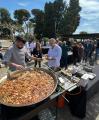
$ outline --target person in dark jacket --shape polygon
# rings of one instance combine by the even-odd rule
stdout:
[[[3,60],[2,48],[2,46],[0,46],[0,59]]]
[[[99,39],[97,39],[96,44],[96,54],[95,59],[97,60],[98,59],[99,51]]]
[[[40,68],[41,66],[42,54],[41,46],[39,42],[38,43],[37,41],[36,46],[33,51],[33,56],[36,57],[35,63],[35,67],[36,67],[38,63]]]
[[[82,44],[83,43],[79,43],[78,54],[79,56],[79,60],[77,61],[82,62],[84,55],[84,48]]]
[[[79,54],[78,49],[79,51],[78,44],[75,42],[72,48],[73,50],[72,49],[73,53],[73,64],[76,65],[76,63],[77,63],[79,58]]]
[[[60,63],[60,67],[62,67],[63,68],[64,66],[66,70],[67,66],[67,63],[68,55],[67,51],[68,53],[68,45],[67,47],[65,40],[61,46],[62,50],[62,55]]]

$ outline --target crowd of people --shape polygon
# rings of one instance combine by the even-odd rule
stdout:
[[[72,47],[73,55],[73,61],[74,65],[78,62],[82,62],[89,63],[90,64],[92,60],[93,55],[95,51],[95,43],[91,40],[87,40],[83,42],[77,42],[79,43],[75,42]]]
[[[76,65],[76,63],[83,63],[81,62],[92,65],[92,63],[93,65],[98,56],[99,52],[98,53],[99,46],[98,39],[97,42],[87,39],[89,40],[86,40],[78,42],[76,40],[69,42],[71,41],[65,41],[61,42],[63,41],[58,41],[57,44],[61,47],[62,51],[62,54],[60,62],[60,67],[68,68],[67,67],[67,66],[69,62],[68,60],[72,61],[73,64]],[[70,51],[72,52],[72,56],[71,59],[73,60],[68,59],[69,54],[68,54],[69,52]]]
[[[34,66],[36,67],[38,63],[39,67],[41,67],[41,61],[43,60],[42,55],[42,51],[40,42],[37,42],[33,44],[33,41],[29,41],[29,44],[27,44],[25,40],[21,37],[17,36],[15,41],[12,46],[9,47],[7,51],[6,51],[4,56],[3,59],[3,64],[7,65],[11,71],[20,70],[22,70],[26,68],[27,66],[27,62],[33,60],[34,60],[35,64]],[[59,47],[56,43],[56,40],[53,38],[52,37],[49,41],[49,43],[50,47],[47,55],[45,55],[45,59],[48,60],[48,66],[52,68],[56,68],[60,66],[60,61],[62,52],[60,46]],[[32,50],[30,46],[30,44],[32,46]]]
[[[64,68],[66,69],[68,65],[68,61],[69,51],[71,51],[72,55],[71,59],[72,63],[72,64],[76,65],[76,63],[81,62],[90,63],[90,64],[94,62],[97,57],[99,53],[99,43],[97,39],[97,42],[95,42],[92,40],[86,40],[78,42],[75,40],[70,42],[68,39],[68,41],[64,40],[64,41],[57,39],[56,40],[53,38],[49,39],[49,41],[48,43],[50,47],[49,48],[48,53],[47,55],[43,55],[42,49],[42,45],[39,41],[35,42],[31,39],[28,41],[27,42],[22,38],[18,36],[17,36],[15,41],[13,45],[8,49],[4,56],[3,56],[1,51],[2,51],[0,46],[0,57],[3,61],[3,63],[5,63],[9,65],[12,71],[13,70],[20,69],[24,69],[26,65],[26,63],[32,60],[35,62],[34,67],[37,67],[37,64],[40,68],[41,67],[41,63],[44,57],[47,61],[48,59],[48,66],[52,68],[57,68],[59,67]]]

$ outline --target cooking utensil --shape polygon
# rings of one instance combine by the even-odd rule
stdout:
[[[7,72],[7,77],[10,81],[11,79],[10,72]]]
[[[9,67],[7,67],[7,79],[10,80],[12,79],[10,74]]]
[[[45,98],[40,101],[36,103],[20,104],[18,105],[16,104],[12,104],[3,102],[1,98],[0,101],[0,103],[6,106],[13,107],[23,107],[28,106],[35,105],[45,100],[51,96],[53,94],[57,87],[58,81],[58,80],[54,73],[51,71],[41,68],[32,68],[32,70],[44,71],[45,72],[50,75],[51,75],[51,78],[52,76],[55,84],[53,91],[47,96],[45,97],[47,98]],[[10,75],[14,75],[21,72],[24,72],[24,70],[20,70],[22,71],[17,71],[10,74]],[[25,71],[26,71],[26,70],[25,69]],[[1,83],[1,85],[2,85],[2,84]]]

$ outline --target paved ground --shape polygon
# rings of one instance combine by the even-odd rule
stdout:
[[[1,40],[0,38],[0,42],[3,48],[4,47],[8,47],[13,43],[9,40]]]
[[[99,93],[96,94],[96,95],[87,102],[87,109],[86,107],[87,111],[86,109],[87,113],[86,111],[86,117],[84,119],[80,119],[76,117],[73,116],[70,112],[68,105],[66,104],[64,108],[62,109],[58,109],[57,119],[55,119],[55,114],[56,110],[55,112],[56,109],[53,107],[51,110],[47,109],[43,111],[40,113],[39,114],[40,120],[99,120]],[[36,119],[31,119],[34,120]]]

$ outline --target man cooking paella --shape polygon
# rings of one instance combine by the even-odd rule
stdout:
[[[24,45],[25,45],[25,41],[22,37],[18,36],[17,35],[15,42],[7,51],[4,56],[4,61],[3,61],[5,65],[8,65],[10,70],[12,71],[19,70],[24,70],[26,66],[25,58],[27,58],[31,60],[37,59],[35,57],[31,56],[27,50]]]

